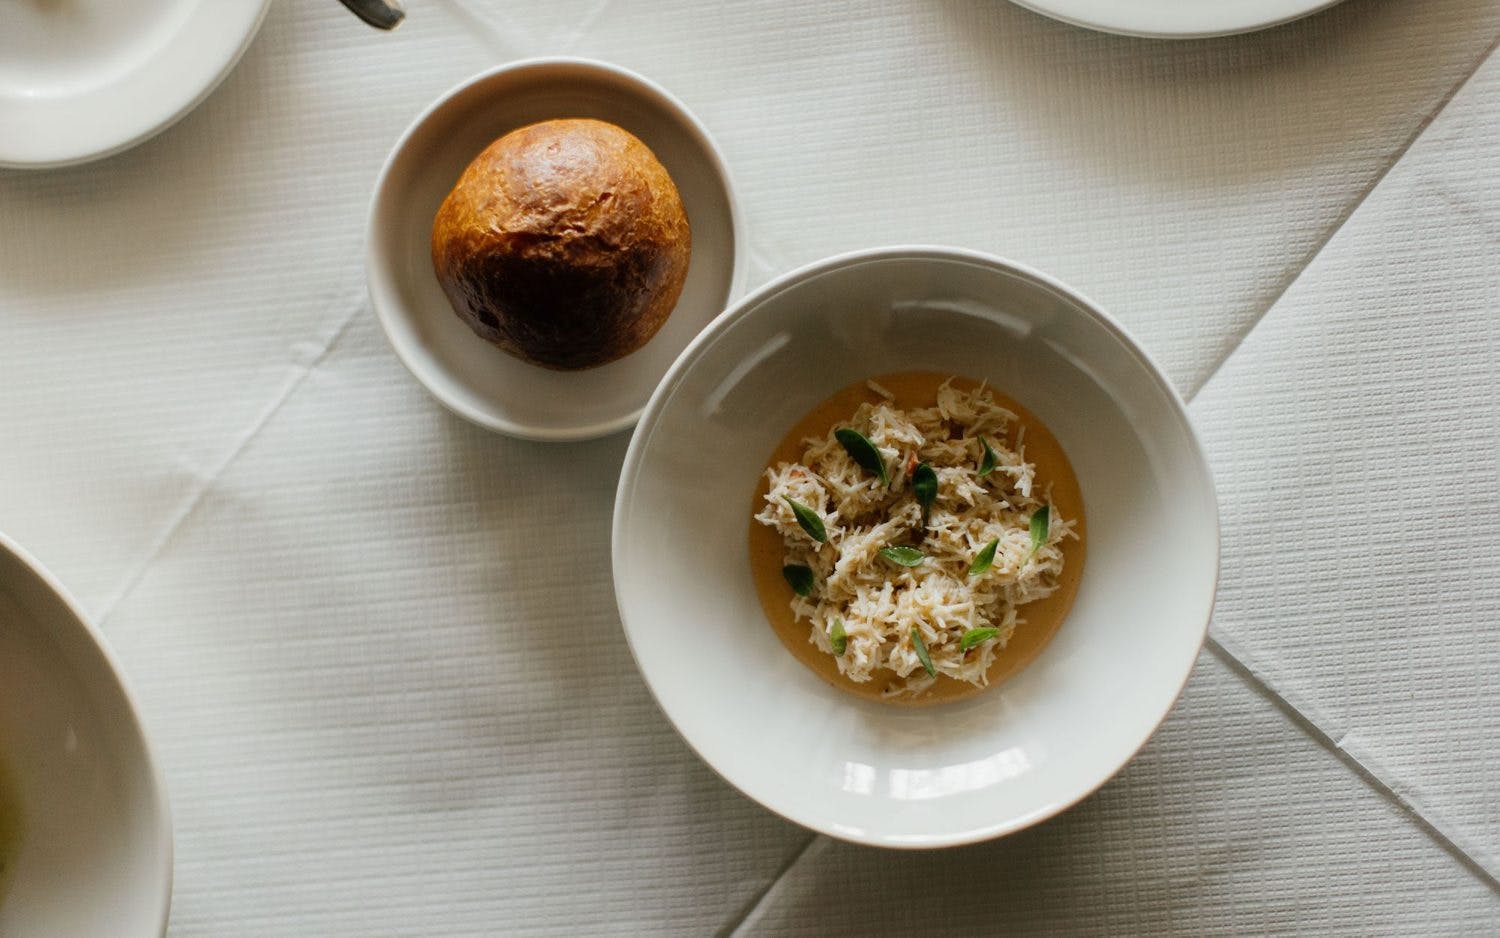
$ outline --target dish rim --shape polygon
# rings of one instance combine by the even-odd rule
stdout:
[[[157,820],[155,835],[164,848],[160,903],[158,935],[165,935],[168,927],[174,887],[175,869],[175,833],[166,779],[149,734],[141,718],[141,707],[126,678],[124,670],[103,633],[71,594],[50,570],[6,533],[0,530],[0,554],[12,558],[59,602],[73,625],[89,640],[89,644],[105,665],[110,679],[126,706],[124,733],[137,745],[144,761]]]
[[[1217,601],[1222,562],[1222,531],[1211,467],[1188,414],[1186,402],[1157,364],[1108,311],[1076,290],[1040,270],[1002,256],[968,248],[916,243],[883,246],[842,252],[793,269],[741,297],[700,332],[672,364],[647,403],[626,452],[617,485],[611,528],[612,583],[621,624],[633,661],[654,702],[683,741],[707,767],[737,791],[764,808],[811,831],[853,844],[903,850],[939,849],[982,843],[1024,830],[1059,815],[1093,795],[1130,763],[1156,734],[1180,699],[1204,646]],[[769,298],[813,278],[856,262],[921,259],[975,264],[1018,275],[1065,297],[1107,329],[1145,370],[1154,384],[1168,395],[1172,414],[1189,443],[1189,456],[1208,489],[1214,564],[1203,621],[1196,633],[1195,652],[1170,699],[1150,728],[1127,754],[1075,797],[1059,800],[1045,809],[954,834],[894,837],[847,830],[805,813],[767,803],[724,774],[684,732],[670,710],[664,706],[642,663],[628,621],[630,617],[621,598],[621,544],[628,494],[636,483],[641,457],[664,403],[681,382],[685,371],[705,346]]]
[[[1011,0],[1019,7],[1068,25],[1103,33],[1135,38],[1161,40],[1188,40],[1232,37],[1276,28],[1315,15],[1341,3],[1344,0],[1312,0],[1311,4],[1300,10],[1229,28],[1213,30],[1138,30],[1125,26],[1105,23],[1058,11],[1047,6],[1048,0]]]
[[[142,144],[171,128],[195,110],[217,90],[239,64],[259,33],[271,8],[272,0],[251,0],[259,4],[259,8],[238,45],[220,66],[196,92],[165,117],[141,127],[128,138],[67,156],[44,159],[19,159],[5,153],[0,144],[0,169],[13,170],[44,170],[74,167],[110,158]]]

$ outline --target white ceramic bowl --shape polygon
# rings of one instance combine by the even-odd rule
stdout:
[[[740,222],[727,170],[707,131],[674,96],[645,78],[615,66],[583,59],[536,59],[495,68],[458,85],[420,115],[396,145],[377,181],[368,223],[367,274],[374,307],[399,358],[442,404],[477,424],[502,433],[538,440],[580,440],[620,431],[634,423],[654,387],[676,356],[742,289],[744,270]],[[692,228],[692,255],[686,284],[667,323],[645,347],[604,367],[574,372],[552,371],[520,361],[477,337],[454,313],[432,271],[430,242],[433,216],[466,165],[489,143],[511,130],[540,120],[586,116],[613,122],[636,135],[651,148],[676,183]]]
[[[14,791],[21,827],[19,849],[0,887],[0,935],[42,938],[107,935],[113,938],[142,938],[164,934],[170,902],[173,862],[171,822],[163,784],[118,667],[99,634],[51,576],[8,539],[0,535],[0,767]]]
[[[1146,0],[1133,0],[1123,3],[1118,0],[1014,0],[1020,5],[1068,23],[1102,31],[1141,37],[1182,39],[1226,36],[1274,27],[1312,14],[1337,4],[1340,0]]]
[[[977,253],[942,248],[900,247],[844,255],[792,272],[743,300],[712,324],[677,360],[648,404],[628,450],[616,499],[612,547],[615,586],[622,622],[639,667],[663,710],[701,757],[749,797],[804,826],[850,841],[893,847],[936,847],[984,840],[1029,826],[1074,804],[1115,774],[1151,735],[1180,693],[1204,639],[1217,579],[1219,525],[1210,474],[1178,395],[1148,357],[1110,317],[1056,281],[1019,265]],[[1009,681],[969,700],[910,710],[855,698],[825,684],[789,655],[766,622],[751,580],[746,534],[752,494],[765,460],[789,427],[833,391],[870,375],[910,369],[938,370],[988,380],[1036,413],[1061,441],[1079,477],[1087,515],[1087,562],[1074,607],[1052,642],[1033,663]]]
[[[0,5],[0,167],[41,168],[75,164],[107,156],[142,142],[186,115],[225,78],[250,44],[271,4],[268,0],[23,0]]]

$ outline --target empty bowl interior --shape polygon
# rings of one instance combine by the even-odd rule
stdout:
[[[616,506],[614,553],[616,587],[624,625],[641,669],[663,709],[702,756],[743,792],[795,821],[845,839],[894,846],[933,846],[981,839],[1031,824],[1080,799],[1117,771],[1160,723],[1185,682],[1204,636],[1217,575],[1217,517],[1210,476],[1176,395],[1118,327],[1039,275],[978,255],[918,249],[870,252],[813,266],[758,292],[713,326],[675,367],[644,415],[626,462]],[[764,619],[751,579],[746,538],[753,493],[766,459],[787,429],[834,390],[876,374],[914,369],[943,371],[987,380],[1039,415],[1065,447],[1081,484],[1088,524],[1087,560],[1076,604],[1055,638],[1035,662],[1003,685],[965,701],[925,708],[904,708],[855,698],[823,683],[787,653]]]
[[[706,133],[672,97],[638,76],[600,63],[547,60],[504,67],[462,85],[420,118],[398,144],[378,184],[370,220],[369,275],[373,299],[390,340],[407,366],[440,400],[461,415],[489,428],[538,439],[578,439],[628,428],[670,364],[704,325],[722,311],[737,290],[742,266],[736,243],[736,221],[726,170]],[[592,117],[617,124],[637,136],[655,153],[677,185],[693,233],[689,273],[677,305],[664,326],[647,345],[620,360],[598,368],[571,372],[552,371],[520,361],[477,337],[453,311],[434,274],[430,255],[433,215],[466,166],[488,144],[512,130],[541,120]]]
[[[170,824],[159,782],[129,700],[111,664],[84,623],[47,581],[0,540],[0,762],[19,823],[18,845],[0,888],[0,935],[142,935],[159,933],[166,922],[172,871]]]

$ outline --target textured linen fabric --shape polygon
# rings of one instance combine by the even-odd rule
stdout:
[[[178,887],[172,923],[176,934],[491,934],[511,930],[559,934],[708,932],[753,898],[801,841],[802,832],[735,794],[694,757],[658,712],[633,665],[616,615],[609,562],[609,518],[625,437],[572,446],[526,443],[483,432],[436,408],[401,372],[372,317],[362,315],[219,479],[108,623],[161,746],[176,812]]]
[[[942,934],[967,935],[1437,935],[1483,934],[1500,922],[1495,895],[1384,799],[1351,778],[1346,768],[1214,656],[1206,652],[1171,717],[1129,766],[1093,797],[1057,818],[999,842],[924,854],[896,854],[817,838],[746,920],[739,934],[754,936],[817,934],[827,936]]]
[[[1448,105],[1500,36],[1500,8],[1490,0],[1358,0],[1267,34],[1174,44],[1088,34],[994,0],[731,4],[581,0],[533,4],[432,0],[393,35],[368,31],[333,3],[278,2],[237,71],[187,119],[141,147],[96,165],[0,176],[0,524],[49,564],[101,622],[129,672],[170,784],[178,839],[173,935],[344,935],[838,933],[875,909],[890,928],[993,932],[1008,914],[1018,930],[1045,933],[1494,932],[1500,929],[1495,883],[1495,679],[1494,374],[1495,123],[1500,104],[1493,61]],[[639,679],[620,635],[610,586],[607,522],[626,438],[552,447],[491,436],[444,413],[398,365],[373,322],[361,271],[366,203],[381,161],[412,116],[452,83],[501,61],[554,53],[606,57],[661,82],[706,121],[735,173],[754,281],[833,252],[885,242],[945,242],[1000,252],[1056,273],[1120,315],[1188,393],[1215,376],[1195,408],[1218,471],[1227,537],[1217,644],[1160,734],[1122,776],[1073,812],[1011,840],[928,857],[870,852],[814,838],[733,793],[675,737]],[[1450,560],[1467,573],[1465,587],[1425,601],[1405,588],[1431,582]],[[900,900],[912,882],[945,898],[942,915],[927,918]],[[1292,461],[1292,489],[1267,470]]]
[[[177,521],[362,300],[362,236],[368,196],[384,156],[411,119],[443,90],[482,68],[529,55],[603,56],[662,82],[702,118],[726,152],[747,224],[753,281],[837,251],[889,242],[946,242],[998,252],[1053,272],[1121,316],[1187,390],[1200,382],[1500,35],[1500,5],[1490,0],[1353,0],[1316,17],[1269,32],[1215,41],[1159,42],[1100,35],[1053,22],[1000,0],[707,4],[687,0],[521,3],[442,0],[413,4],[407,23],[390,35],[364,28],[336,4],[281,1],[227,82],[186,119],[142,146],[100,163],[45,173],[0,171],[0,313],[4,313],[2,426],[31,445],[0,448],[0,526],[52,564],[96,613],[109,609]]]
[[[1219,483],[1224,531],[1223,575],[1214,633],[1326,734],[1493,876],[1500,876],[1500,452],[1500,109],[1500,58],[1491,58],[1459,94],[1205,388],[1193,405]]]

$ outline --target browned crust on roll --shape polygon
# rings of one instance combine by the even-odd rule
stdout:
[[[455,311],[478,335],[522,359],[553,369],[580,369],[606,364],[641,347],[660,329],[677,302],[686,277],[691,250],[691,230],[676,185],[648,147],[624,129],[595,119],[564,119],[538,123],[515,130],[492,143],[471,162],[434,217],[431,254],[437,278]]]

